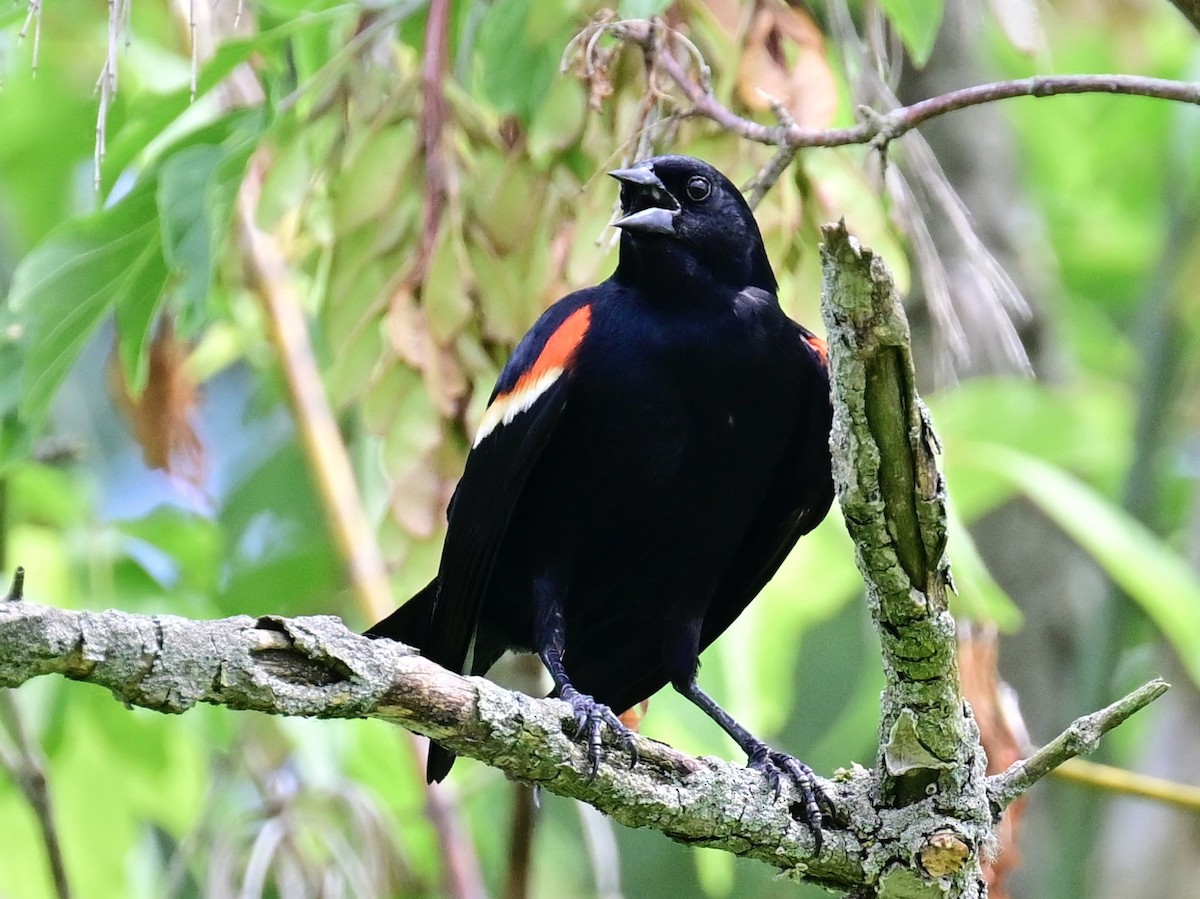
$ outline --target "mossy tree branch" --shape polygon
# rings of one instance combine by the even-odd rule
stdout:
[[[975,723],[961,694],[956,659],[955,626],[947,607],[949,571],[944,553],[946,521],[942,480],[936,465],[937,442],[916,389],[907,322],[884,261],[858,244],[842,223],[824,227],[822,309],[827,330],[835,409],[832,440],[838,497],[866,584],[869,607],[880,638],[886,682],[880,725],[880,750],[876,768],[882,804],[916,813],[893,857],[900,859],[937,858],[936,874],[954,880],[952,895],[985,896],[979,858],[992,839],[992,821],[985,790],[985,761]],[[914,895],[921,872],[915,865],[897,864],[883,874],[881,895]],[[941,885],[925,879],[928,896],[937,895]],[[895,889],[888,892],[887,878],[896,879]]]

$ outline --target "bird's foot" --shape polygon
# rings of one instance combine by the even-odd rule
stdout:
[[[822,826],[827,813],[832,816],[833,812],[832,803],[818,782],[811,768],[792,756],[773,750],[759,742],[750,753],[747,767],[763,773],[777,800],[781,797],[781,778],[786,775],[791,778],[801,795],[802,803],[798,813],[793,815],[805,822],[813,832],[818,854],[823,842]]]
[[[560,691],[560,698],[571,705],[576,728],[574,739],[586,742],[589,765],[589,780],[597,775],[601,756],[603,728],[605,724],[615,734],[623,749],[629,753],[631,768],[638,762],[638,755],[632,731],[622,723],[609,707],[596,701],[593,697],[579,692],[569,685]]]

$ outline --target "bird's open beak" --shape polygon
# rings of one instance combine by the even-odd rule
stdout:
[[[676,235],[676,220],[680,212],[680,205],[663,184],[657,175],[649,167],[634,167],[608,172],[621,183],[622,216],[613,222],[613,226],[630,232],[669,235]]]

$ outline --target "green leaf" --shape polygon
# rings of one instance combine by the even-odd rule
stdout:
[[[105,209],[68,221],[26,256],[15,271],[10,298],[11,318],[21,333],[24,357],[18,393],[21,417],[35,432],[60,382],[86,342],[111,309],[116,317],[120,360],[131,391],[143,388],[149,367],[146,351],[151,328],[174,270],[192,310],[201,304],[208,292],[218,243],[228,224],[236,191],[260,127],[258,115],[235,113],[178,141],[158,171],[146,173],[122,199]]]
[[[179,586],[202,592],[212,592],[216,587],[224,551],[223,536],[218,525],[209,518],[169,505],[157,507],[139,519],[121,523],[118,528],[125,534],[142,541],[163,553],[173,568]]]
[[[546,20],[532,0],[497,0],[488,9],[479,31],[478,47],[481,69],[480,87],[487,98],[501,113],[518,115],[526,125],[532,120],[558,71],[561,47],[566,43],[537,33],[548,28]]]
[[[188,143],[165,160],[158,175],[157,200],[164,256],[175,280],[175,295],[180,303],[186,331],[194,330],[194,323],[201,321],[223,240],[228,231],[236,197],[248,160],[256,145],[260,130],[260,116],[238,114],[199,134],[189,136]],[[220,143],[206,141],[209,135],[215,137],[228,133]]]
[[[999,446],[974,445],[970,458],[971,464],[1006,478],[1082,548],[1087,551],[1121,589],[1137,602],[1173,647],[1195,683],[1200,683],[1200,577],[1190,564],[1132,516],[1066,472],[1029,455]]]
[[[210,285],[214,259],[213,245],[217,237],[208,219],[208,196],[213,178],[225,154],[220,146],[200,145],[186,148],[167,159],[162,168],[158,183],[158,205],[161,221],[164,256],[176,279],[177,290],[184,303],[200,303],[207,294]]]
[[[943,0],[880,0],[880,6],[903,42],[914,65],[920,68],[924,66],[931,53],[941,24],[943,12]]]
[[[9,303],[24,332],[25,362],[18,395],[22,416],[36,431],[54,392],[89,337],[114,305],[118,308],[118,323],[128,329],[122,343],[141,344],[151,315],[168,277],[156,223],[153,183],[143,183],[111,208],[65,223],[22,260],[15,273]],[[146,368],[136,352],[130,361],[131,384],[137,382],[136,370]]]
[[[13,321],[12,313],[5,307],[0,307],[0,473],[4,472],[10,464],[27,456],[31,441],[29,430],[19,416],[17,402],[22,374],[25,369],[23,345],[19,338],[21,327]]]

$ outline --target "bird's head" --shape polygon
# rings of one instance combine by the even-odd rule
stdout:
[[[622,230],[618,280],[688,295],[709,285],[737,290],[753,286],[775,294],[776,285],[759,230],[749,206],[736,187],[711,165],[690,156],[659,156],[609,173],[621,183],[621,216],[613,224]]]

